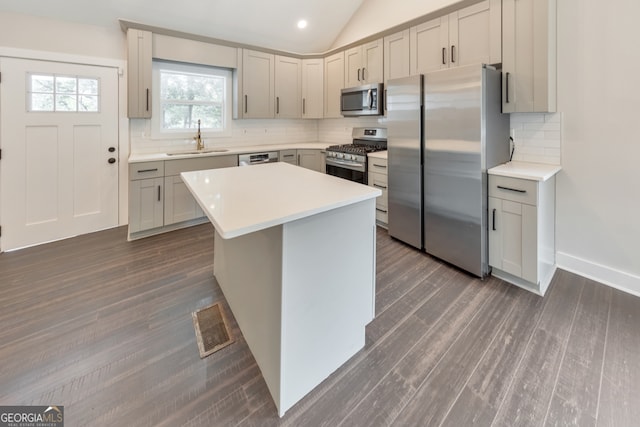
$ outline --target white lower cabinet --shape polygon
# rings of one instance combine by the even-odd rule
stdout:
[[[164,226],[190,220],[198,218],[204,217],[204,213],[179,175],[174,176],[169,176],[164,178],[165,197],[164,212]]]
[[[388,221],[388,199],[387,190],[388,184],[387,163],[387,159],[368,156],[368,175],[367,179],[368,185],[380,189],[383,194],[376,199],[376,223],[386,228]]]
[[[133,233],[163,226],[163,216],[164,208],[163,204],[164,196],[164,178],[150,178],[131,181],[130,186],[130,199],[129,232]]]
[[[489,235],[489,263],[492,267],[492,275],[540,295],[544,295],[555,271],[555,177],[542,181],[538,181],[489,175],[488,221]]]
[[[152,235],[205,222],[206,218],[202,210],[180,177],[181,172],[229,167],[234,167],[238,165],[238,157],[234,155],[224,155],[138,163],[131,164],[129,168],[130,181],[129,188],[129,240],[135,239]]]

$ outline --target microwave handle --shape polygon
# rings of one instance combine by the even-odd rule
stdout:
[[[373,100],[372,91],[370,88],[367,92],[367,97],[369,109],[373,109]]]

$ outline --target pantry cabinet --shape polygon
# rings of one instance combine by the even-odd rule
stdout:
[[[484,1],[421,24],[410,29],[410,59],[411,75],[422,74],[440,69],[479,63],[491,64],[500,63],[502,59],[501,42],[501,0],[485,0]]]
[[[489,263],[493,269],[492,274],[495,276],[543,296],[555,270],[555,176],[543,181],[538,181],[490,175],[488,208],[489,216]]]
[[[383,52],[384,46],[383,39],[380,39],[346,50],[344,54],[344,63],[345,87],[354,87],[367,84],[379,83],[383,83]]]
[[[294,119],[302,117],[302,60],[295,58],[277,55],[275,58],[275,118],[290,118]]]
[[[267,118],[275,118],[275,56],[272,54],[247,49],[243,49],[242,64],[242,96],[240,100],[242,104],[241,117],[246,119]]]
[[[314,59],[302,59],[302,118],[309,119],[319,119],[324,117],[323,113],[324,101],[324,61],[321,57]]]
[[[344,52],[339,52],[325,58],[324,63],[324,118],[341,118],[341,91],[345,86]]]
[[[151,97],[152,81],[152,32],[129,28],[127,31],[127,73],[128,95],[128,118],[150,118],[152,113]]]
[[[556,112],[556,0],[503,0],[503,13],[502,17],[503,33],[502,39],[503,51],[502,69],[503,73],[503,112]]]

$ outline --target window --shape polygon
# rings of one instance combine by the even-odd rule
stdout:
[[[200,119],[202,135],[210,136],[230,136],[231,104],[231,84],[232,76],[230,70],[205,66],[154,61],[153,70],[154,113],[152,117],[152,133],[154,137],[182,137],[193,136]]]
[[[99,112],[99,93],[100,81],[96,78],[47,74],[29,74],[27,80],[28,111],[33,112]]]

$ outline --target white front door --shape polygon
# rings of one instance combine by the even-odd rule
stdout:
[[[10,250],[118,226],[118,77],[117,68],[9,58],[2,57],[0,61],[1,82],[0,87],[0,145],[2,157],[0,163],[0,220],[1,230],[0,245],[2,250]]]

